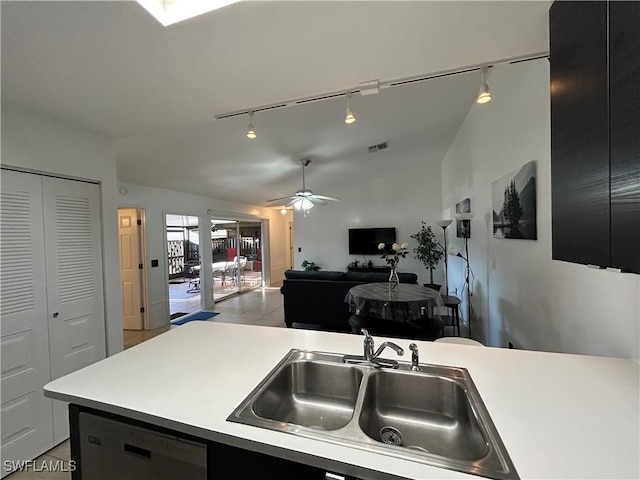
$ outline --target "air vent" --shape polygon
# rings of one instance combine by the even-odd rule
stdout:
[[[379,144],[370,146],[368,148],[369,153],[373,153],[378,151],[381,150],[388,148],[388,142],[384,142]]]

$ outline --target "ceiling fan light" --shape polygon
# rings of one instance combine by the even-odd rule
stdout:
[[[314,205],[309,199],[304,197],[299,197],[301,198],[296,199],[292,205],[296,210],[304,210],[305,212],[311,209]]]
[[[314,205],[309,199],[305,198],[304,197],[300,203],[301,205],[301,209],[306,210],[304,211],[309,211]]]

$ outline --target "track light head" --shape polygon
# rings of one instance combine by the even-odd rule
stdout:
[[[249,120],[250,118],[248,129],[246,136],[247,138],[251,139],[255,139],[257,136],[253,124],[253,111],[249,112]]]
[[[346,124],[352,124],[356,122],[356,118],[353,113],[350,106],[351,92],[348,92],[346,96],[347,100],[346,115],[344,120]]]
[[[345,121],[346,124],[351,124],[356,122],[356,118],[355,117],[350,109],[348,109],[346,114]]]
[[[482,67],[481,71],[482,73],[482,83],[480,88],[478,94],[476,102],[479,104],[484,104],[490,102],[492,98],[489,88],[486,82],[487,67]]]
[[[484,104],[490,102],[492,98],[488,85],[483,83],[480,88],[476,102],[479,104]]]

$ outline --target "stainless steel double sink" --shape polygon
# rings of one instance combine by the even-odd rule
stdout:
[[[467,370],[463,368],[421,364],[421,371],[413,371],[408,364],[400,363],[398,369],[386,369],[365,365],[342,363],[342,354],[298,350],[294,349],[274,368],[226,420],[353,447],[444,468],[496,479],[519,479],[515,469]]]

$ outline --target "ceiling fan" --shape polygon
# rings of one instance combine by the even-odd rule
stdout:
[[[314,194],[311,190],[306,188],[305,179],[305,168],[311,163],[311,159],[302,159],[298,161],[302,167],[302,176],[303,182],[302,189],[296,191],[294,195],[290,196],[268,200],[267,203],[286,202],[285,206],[292,206],[297,210],[303,210],[306,214],[314,205],[327,205],[329,201],[339,202],[340,200],[336,198],[327,196]]]

